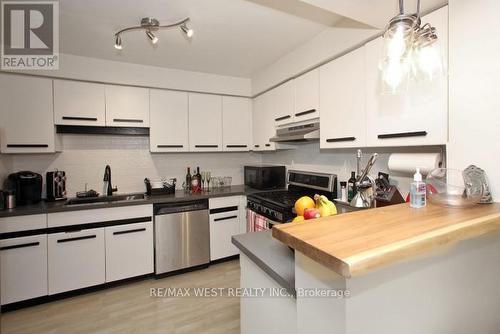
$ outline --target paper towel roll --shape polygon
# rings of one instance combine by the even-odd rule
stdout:
[[[441,155],[440,153],[395,153],[390,155],[389,159],[388,164],[389,171],[393,172],[397,172],[409,174],[414,174],[417,167],[419,167],[422,174],[427,175],[432,169],[439,168],[442,162]]]

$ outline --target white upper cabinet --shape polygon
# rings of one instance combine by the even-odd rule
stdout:
[[[222,97],[216,95],[193,93],[189,93],[189,137],[190,151],[194,152],[207,151],[222,151],[222,146],[223,142],[222,137]]]
[[[223,125],[223,151],[249,151],[252,140],[252,102],[250,98],[232,97],[223,96],[222,99],[222,107],[223,115],[222,119]]]
[[[366,123],[364,83],[365,79],[365,48],[362,47],[354,51],[334,60],[320,68],[320,108],[321,112],[320,125],[320,148],[336,148],[359,147],[365,146],[366,142]]]
[[[0,74],[0,99],[1,103],[0,112],[0,149],[1,153],[51,153],[55,152],[55,133],[53,115],[52,79],[48,79],[26,76],[4,74]]]
[[[276,147],[275,143],[269,141],[276,133],[274,122],[275,116],[273,110],[273,91],[270,91],[259,96],[254,99],[253,114],[253,151],[274,151]]]
[[[366,97],[367,119],[367,146],[409,146],[446,144],[448,136],[447,129],[447,110],[448,104],[447,79],[445,75],[431,82],[411,80],[407,93],[399,95],[380,95],[380,83],[379,62],[382,50],[382,37],[366,44]],[[448,32],[447,25],[447,8],[443,8],[422,18],[423,23],[429,22],[436,27],[440,45],[443,56],[443,61],[447,59]]]
[[[151,89],[150,94],[150,152],[182,152],[189,151],[189,129],[188,92],[167,91]]]
[[[80,82],[65,80],[54,80],[54,122],[58,125],[72,125],[95,126],[105,126],[106,122],[105,111],[105,92],[104,85],[91,83]]]
[[[301,121],[319,117],[320,116],[319,105],[319,69],[315,69],[295,79],[293,83],[294,85],[295,96],[294,107],[294,121]]]
[[[133,87],[107,85],[105,88],[106,102],[106,126],[127,127],[149,127],[149,89]]]
[[[274,89],[273,99],[274,117],[274,124],[277,126],[285,125],[294,121],[294,81],[289,81]]]

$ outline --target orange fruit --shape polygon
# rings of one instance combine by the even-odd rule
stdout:
[[[296,201],[294,206],[296,214],[299,216],[303,216],[304,214],[305,209],[311,208],[315,208],[315,203],[313,199],[307,196],[303,196]]]

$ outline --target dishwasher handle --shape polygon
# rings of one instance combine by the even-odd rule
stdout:
[[[186,212],[204,210],[208,210],[208,200],[204,199],[204,200],[189,201],[168,203],[156,204],[154,206],[154,216],[169,214]]]

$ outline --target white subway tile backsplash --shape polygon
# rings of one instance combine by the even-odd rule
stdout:
[[[194,168],[198,166],[203,170],[210,170],[212,175],[231,176],[234,184],[243,184],[243,165],[259,163],[261,159],[258,154],[248,153],[193,153],[153,154],[149,153],[149,139],[145,137],[114,136],[78,135],[63,135],[62,141],[63,151],[55,154],[15,155],[0,158],[0,177],[14,171],[29,170],[39,173],[45,178],[45,172],[58,169],[65,171],[68,179],[67,188],[69,196],[75,196],[76,192],[84,189],[86,182],[88,187],[102,193],[102,182],[105,165],[109,164],[112,169],[112,178],[113,186],[117,186],[120,193],[137,192],[145,192],[144,177],[156,178],[165,177],[178,179],[178,187],[181,187],[188,166]]]

